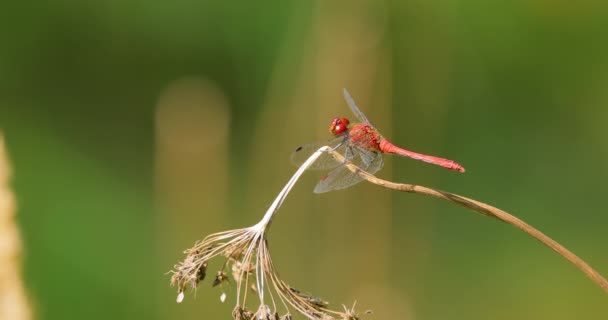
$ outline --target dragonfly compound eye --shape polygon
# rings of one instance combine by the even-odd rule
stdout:
[[[349,120],[345,118],[334,118],[331,123],[329,129],[332,134],[337,135],[341,134],[346,131],[349,124]]]

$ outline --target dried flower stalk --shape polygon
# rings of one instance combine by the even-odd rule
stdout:
[[[271,258],[266,237],[266,232],[275,214],[287,195],[305,170],[326,151],[338,161],[369,182],[389,189],[432,196],[463,206],[486,216],[494,218],[514,226],[541,242],[572,263],[608,293],[608,281],[584,261],[560,244],[515,216],[487,204],[455,194],[421,186],[397,183],[377,178],[349,162],[340,154],[325,146],[316,151],[296,172],[276,198],[260,222],[248,228],[225,231],[213,234],[196,243],[194,247],[185,251],[187,255],[185,259],[174,266],[171,284],[178,287],[177,303],[183,301],[186,288],[196,289],[199,283],[206,277],[208,262],[215,257],[224,256],[226,260],[215,276],[213,286],[221,286],[231,280],[226,270],[230,270],[237,287],[237,299],[232,315],[234,320],[292,320],[291,310],[295,310],[310,319],[328,320],[333,319],[354,320],[360,318],[354,309],[355,305],[350,309],[345,306],[343,311],[329,309],[329,303],[317,297],[302,292],[290,286],[280,278]],[[249,309],[247,302],[248,289],[257,296],[258,302],[257,309]],[[227,294],[221,293],[220,300],[224,302]],[[283,311],[283,316],[279,315],[279,310]]]
[[[399,191],[430,196],[448,201],[472,210],[488,217],[494,218],[511,225],[519,229],[529,235],[556,252],[564,258],[573,264],[599,286],[608,293],[608,281],[588,264],[572,252],[551,238],[522,220],[505,211],[479,201],[448,192],[417,185],[397,183],[381,179],[364,171],[352,163],[347,163],[344,157],[340,154],[331,150],[326,151],[333,155],[336,161],[343,162],[351,171],[356,173],[369,182],[382,187]]]
[[[198,285],[206,276],[209,261],[221,255],[226,259],[220,270],[216,272],[213,286],[222,286],[234,279],[237,290],[236,304],[232,315],[235,320],[288,320],[292,319],[292,309],[311,319],[329,320],[333,319],[356,320],[358,316],[353,308],[349,309],[345,307],[343,311],[329,309],[329,303],[317,297],[302,292],[292,287],[280,278],[269,251],[266,233],[274,215],[294,185],[307,168],[325,152],[329,151],[330,147],[322,147],[308,158],[296,172],[276,198],[260,222],[251,227],[215,233],[196,243],[194,247],[185,251],[187,257],[173,267],[171,281],[178,289],[177,303],[183,301],[186,288],[196,289]],[[249,291],[257,297],[257,309],[250,309],[248,298]],[[225,301],[226,295],[222,293],[219,300]]]

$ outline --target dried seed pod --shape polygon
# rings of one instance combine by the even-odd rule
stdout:
[[[184,297],[184,293],[183,291],[179,291],[178,296],[177,295],[176,301],[177,303],[181,303],[183,301]]]
[[[291,291],[300,297],[304,299],[309,303],[316,307],[320,308],[324,308],[328,306],[329,302],[325,301],[320,298],[312,296],[312,295],[305,294],[298,290],[292,287],[289,287],[290,291]]]
[[[271,311],[269,306],[265,305],[260,305],[259,309],[258,310],[254,316],[259,320],[273,320],[273,315]]]
[[[232,274],[234,278],[237,282],[242,280],[241,279],[244,274],[246,274],[251,275],[254,270],[255,270],[255,266],[251,263],[246,263],[246,264],[239,261],[237,261],[232,264]]]
[[[232,315],[234,320],[251,320],[253,317],[253,313],[247,309],[239,306],[237,306],[233,311]]]
[[[315,306],[320,308],[324,308],[328,306],[329,304],[329,302],[323,300],[317,297],[309,296],[305,296],[307,297],[304,297],[308,302]]]
[[[208,264],[207,262],[204,262],[201,266],[197,271],[197,282],[203,281],[206,275],[206,271]]]
[[[239,261],[242,257],[243,252],[243,248],[238,246],[233,246],[228,248],[227,248],[224,253],[225,256],[230,260],[235,261]]]
[[[217,274],[212,286],[215,287],[220,284],[224,282],[228,281],[228,279],[227,274],[223,271],[219,270]]]
[[[257,286],[254,284],[253,283],[250,287],[251,291],[255,294],[259,294],[257,293],[259,292]]]

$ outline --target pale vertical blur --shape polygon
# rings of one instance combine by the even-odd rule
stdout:
[[[226,215],[228,187],[228,137],[229,115],[228,105],[223,93],[218,87],[209,81],[201,78],[183,78],[170,83],[160,96],[156,114],[156,159],[155,174],[156,194],[159,211],[157,222],[158,246],[161,257],[160,261],[176,261],[182,257],[179,253],[199,239],[211,233],[222,230],[225,225],[223,221]],[[197,306],[193,303],[183,303],[168,310],[162,309],[167,314],[181,314],[180,319],[197,319]],[[167,299],[166,289],[160,299]],[[166,278],[161,285],[166,286]],[[172,266],[164,266],[168,269]]]
[[[346,87],[353,96],[358,106],[386,137],[391,137],[390,97],[392,85],[391,58],[389,50],[381,45],[385,34],[388,14],[385,2],[357,1],[336,3],[319,2],[313,29],[317,35],[316,83],[320,98],[316,104],[320,123],[328,125],[330,119],[336,116],[345,116],[354,122],[358,122],[343,100],[341,87]],[[404,301],[398,305],[393,304],[389,298],[395,296],[390,287],[390,277],[391,219],[392,211],[391,194],[382,189],[369,187],[363,183],[344,192],[338,192],[324,195],[323,224],[325,237],[322,264],[319,268],[319,278],[328,275],[325,271],[332,266],[348,265],[349,272],[341,272],[334,278],[339,289],[352,295],[339,297],[345,301],[352,300],[366,301],[358,307],[366,309],[373,306],[376,318],[389,318],[398,313],[401,318],[409,314],[403,307],[409,305]],[[390,179],[391,167],[389,161],[379,174]]]
[[[386,136],[391,136],[390,98],[391,94],[391,58],[389,50],[381,45],[385,35],[387,8],[384,2],[361,1],[335,4],[320,1],[316,4],[310,33],[304,36],[291,33],[281,54],[272,79],[268,96],[255,127],[249,190],[256,190],[255,184],[264,181],[278,189],[294,167],[287,161],[290,153],[300,144],[331,139],[328,126],[332,117],[345,116],[356,122],[342,95],[342,88],[348,88],[361,109]],[[410,314],[406,303],[394,304],[389,297],[395,297],[390,288],[391,206],[391,194],[381,189],[360,185],[343,192],[315,195],[309,182],[303,182],[296,190],[281,215],[292,214],[302,235],[294,235],[290,225],[275,224],[273,229],[274,237],[289,237],[290,246],[297,247],[299,253],[292,265],[310,267],[306,260],[316,261],[312,270],[301,267],[297,270],[290,270],[296,281],[306,278],[311,290],[320,288],[336,303],[350,303],[355,299],[366,302],[361,308],[374,307],[377,317],[382,318],[394,314],[399,307],[401,315]],[[294,43],[292,39],[304,40],[302,66],[291,65],[289,46]],[[271,197],[252,198],[250,207],[261,208]],[[391,178],[390,161],[381,172],[382,176]],[[302,181],[308,181],[320,178],[320,173],[312,172]],[[342,271],[347,264],[349,272]],[[306,277],[299,276],[305,270]]]
[[[32,319],[32,312],[26,294],[22,278],[22,245],[19,231],[15,219],[16,209],[15,200],[10,185],[11,171],[7,152],[5,148],[3,135],[0,132],[0,319],[23,320]]]

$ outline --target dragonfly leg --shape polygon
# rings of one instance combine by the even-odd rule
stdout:
[[[332,151],[335,151],[344,144],[344,140],[339,143],[339,144],[332,148]]]
[[[342,164],[346,164],[348,161],[348,159],[352,158],[354,155],[354,153],[351,147],[346,147],[344,153],[344,159],[342,163]],[[334,152],[338,149],[345,143],[345,139],[344,139],[334,147],[332,149]]]
[[[344,159],[342,163],[343,164],[345,164],[350,161],[349,160],[354,158],[354,151],[352,147],[349,146],[345,149],[344,154]]]

